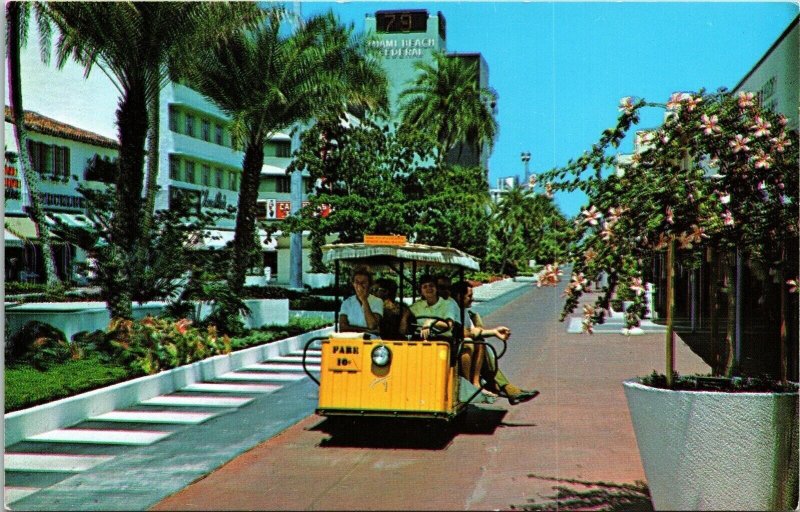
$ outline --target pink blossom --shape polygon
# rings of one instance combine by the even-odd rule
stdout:
[[[733,153],[737,153],[740,151],[749,151],[750,147],[746,145],[751,139],[740,134],[736,134],[734,140],[730,141],[729,144],[730,147],[733,148]]]
[[[755,160],[755,168],[761,168],[766,169],[770,168],[772,159],[770,155],[762,153],[757,156],[752,158]]]
[[[553,197],[553,184],[548,182],[545,186],[545,194],[548,199],[552,199]]]
[[[669,110],[676,110],[680,108],[681,104],[682,94],[680,93],[673,93],[667,103],[665,107]]]
[[[782,153],[784,152],[786,147],[792,144],[790,139],[785,138],[785,135],[781,135],[781,137],[776,138],[772,138],[771,141],[773,143],[775,151]]]
[[[732,226],[734,225],[734,221],[732,213],[728,210],[727,210],[722,214],[722,218],[725,226]]]
[[[670,224],[674,224],[674,219],[672,207],[668,206],[666,208],[666,222]]]
[[[620,104],[619,111],[624,112],[629,114],[633,111],[634,107],[632,97],[625,97],[620,100]]]
[[[594,260],[597,256],[597,252],[594,249],[590,248],[585,251],[583,256],[585,261],[590,262]]]
[[[772,125],[767,120],[763,119],[759,116],[755,116],[754,121],[755,124],[750,128],[755,132],[754,135],[757,138],[761,137],[765,135],[769,135],[769,129]]]
[[[546,286],[554,286],[560,282],[560,276],[564,274],[560,269],[558,263],[553,264],[547,264],[544,269],[544,270],[540,272],[538,278],[537,287]]]
[[[702,241],[703,238],[710,238],[704,232],[703,228],[696,225],[692,225],[692,230],[683,233],[679,236],[680,248],[684,249],[688,249],[692,248],[694,243],[698,243]]]
[[[645,292],[645,288],[643,284],[642,279],[638,277],[633,277],[629,285],[629,289],[635,292],[637,296],[641,296]]]
[[[704,113],[701,117],[702,122],[700,126],[704,129],[704,133],[707,135],[711,135],[715,132],[719,132],[722,130],[718,125],[718,116],[716,115],[709,116]]]
[[[582,322],[582,332],[585,333],[589,334],[593,334],[593,325],[591,320],[590,319],[586,319],[584,318]]]
[[[690,96],[686,99],[686,106],[688,111],[690,112],[694,110],[703,100],[702,97],[698,96],[694,97]]]
[[[585,215],[583,221],[588,223],[593,226],[597,226],[602,215],[595,207],[596,206],[592,206],[587,210],[582,210],[582,215]]]
[[[576,273],[578,274],[573,273],[571,277],[571,281],[570,285],[577,291],[589,291],[589,281],[585,277],[583,273]]]
[[[662,233],[661,233],[658,240],[654,245],[654,249],[656,250],[660,250],[666,248],[669,243],[670,239],[669,238],[666,234]]]
[[[782,114],[781,113],[778,117],[778,121],[781,126],[786,126],[788,122],[788,119]]]
[[[798,279],[796,278],[794,279],[790,279],[786,281],[786,284],[790,286],[788,292],[791,293],[797,293],[798,289]]]
[[[602,239],[608,241],[606,240],[610,240],[614,233],[613,232],[613,224],[611,224],[607,222],[605,222],[603,226],[603,228],[600,234]]]
[[[727,204],[729,203],[731,198],[730,194],[724,192],[719,194],[719,199],[722,204]]]
[[[753,105],[754,101],[753,100],[755,96],[753,92],[740,92],[739,95],[738,104],[741,109],[745,109],[745,108]]]

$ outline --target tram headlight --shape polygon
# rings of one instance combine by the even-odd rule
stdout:
[[[391,360],[391,352],[389,348],[385,345],[380,344],[374,347],[371,352],[371,357],[372,361],[376,366],[383,367],[387,366]]]

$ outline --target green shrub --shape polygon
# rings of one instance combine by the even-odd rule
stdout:
[[[28,363],[38,369],[45,369],[54,363],[62,362],[74,357],[79,357],[78,352],[74,353],[63,332],[53,326],[37,321],[31,321],[26,324],[15,334],[8,339],[5,348],[5,358],[11,364],[18,362]]]
[[[122,366],[105,362],[95,355],[82,360],[69,360],[64,362],[51,364],[46,371],[39,370],[28,364],[9,365],[5,370],[5,411],[9,412],[33,406],[124,381],[131,377],[129,370]]]
[[[315,317],[309,318],[291,318],[288,326],[272,326],[251,330],[247,336],[239,337],[231,339],[231,345],[234,350],[238,350],[271,342],[329,326],[332,322],[323,318]]]
[[[336,301],[313,296],[307,296],[297,299],[290,299],[290,309],[293,310],[320,311],[336,311]]]
[[[226,336],[218,336],[215,326],[210,326],[204,331],[190,326],[191,322],[185,319],[176,321],[147,317],[139,321],[121,320],[113,321],[103,339],[98,336],[91,340],[95,347],[111,350],[110,359],[131,369],[134,374],[153,374],[161,371],[197,361],[211,356],[231,352],[230,339]]]
[[[46,285],[44,284],[23,282],[5,282],[5,291],[6,295],[26,294],[35,293],[44,293],[46,290]]]

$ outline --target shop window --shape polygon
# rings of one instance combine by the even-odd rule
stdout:
[[[211,178],[210,179],[211,172],[211,168],[207,165],[203,165],[202,167],[202,171],[201,182],[203,186],[210,186]]]
[[[215,169],[215,186],[218,188],[224,188],[224,174],[223,170],[219,169]]]
[[[288,141],[280,141],[276,143],[276,156],[286,158],[291,157],[291,143]]]
[[[211,125],[210,121],[203,119],[201,122],[201,136],[204,141],[211,141],[210,135],[211,129]]]
[[[186,117],[185,130],[185,134],[191,137],[195,137],[195,119],[193,115],[187,114]]]

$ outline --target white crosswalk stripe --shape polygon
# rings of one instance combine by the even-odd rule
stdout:
[[[6,471],[56,472],[81,472],[108,461],[114,458],[113,456],[85,455],[44,454],[32,453],[6,453],[4,456],[4,466]]]
[[[59,429],[32,436],[26,439],[31,441],[77,443],[104,444],[133,445],[149,445],[171,435],[173,432],[152,431],[113,430],[96,429]]]
[[[261,384],[239,384],[211,383],[203,382],[201,383],[195,383],[183,388],[183,390],[190,391],[214,392],[225,393],[271,393],[283,387],[279,385]]]
[[[296,381],[304,378],[305,374],[294,372],[288,372],[280,373],[276,372],[272,373],[268,372],[251,372],[238,371],[234,372],[230,372],[217,377],[221,380],[248,381],[275,381],[279,382],[288,381]]]
[[[10,504],[23,498],[40,490],[40,488],[31,487],[11,486],[5,486],[4,491],[5,501],[6,505]]]
[[[89,420],[96,421],[122,422],[151,423],[186,424],[199,424],[221,413],[176,412],[134,411],[112,411],[110,412],[89,418]]]
[[[148,405],[163,406],[190,407],[196,406],[207,407],[237,408],[247,404],[254,400],[254,398],[246,397],[193,396],[162,395],[142,401],[141,404]]]

